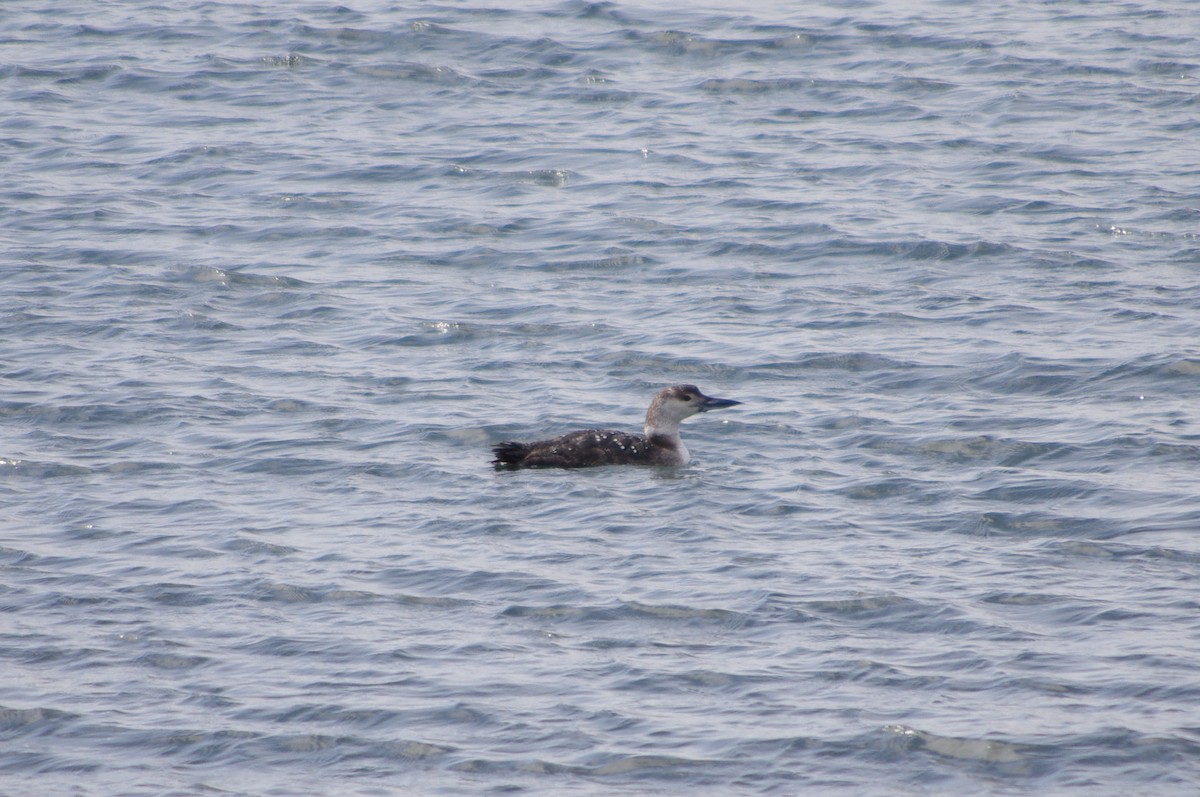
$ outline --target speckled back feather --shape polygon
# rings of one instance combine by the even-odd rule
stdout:
[[[650,444],[646,437],[613,430],[590,429],[572,432],[556,438],[528,443],[506,441],[493,447],[495,466],[505,468],[574,467],[619,464],[672,464],[664,460],[662,450]]]

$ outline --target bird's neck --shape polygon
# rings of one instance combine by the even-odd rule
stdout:
[[[655,426],[646,424],[646,437],[651,449],[659,452],[656,456],[665,464],[680,466],[687,464],[690,460],[690,453],[681,440],[677,423],[669,427]]]
[[[650,417],[646,420],[644,431],[647,439],[654,438],[664,438],[679,445],[680,440],[679,423],[666,421],[658,418]]]

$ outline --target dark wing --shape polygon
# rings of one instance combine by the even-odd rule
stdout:
[[[537,467],[561,467],[566,468],[621,464],[652,464],[650,448],[644,437],[611,430],[583,430],[570,433],[557,438],[529,443],[504,442],[493,448],[495,466],[506,468]]]

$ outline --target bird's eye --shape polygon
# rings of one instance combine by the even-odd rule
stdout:
[[[689,402],[693,400],[694,396],[691,394],[687,394],[685,393],[682,397],[682,398],[685,402]]]

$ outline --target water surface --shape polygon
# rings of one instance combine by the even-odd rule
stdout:
[[[0,259],[0,739],[0,792],[6,795],[919,794],[1193,795],[1200,782],[1200,501],[1197,496],[1200,305],[1200,25],[1189,2],[713,4],[623,3],[100,3],[87,10],[16,0],[0,16]],[[494,473],[488,446],[593,425],[636,430],[655,390],[682,381],[746,404],[687,422],[688,467]]]

